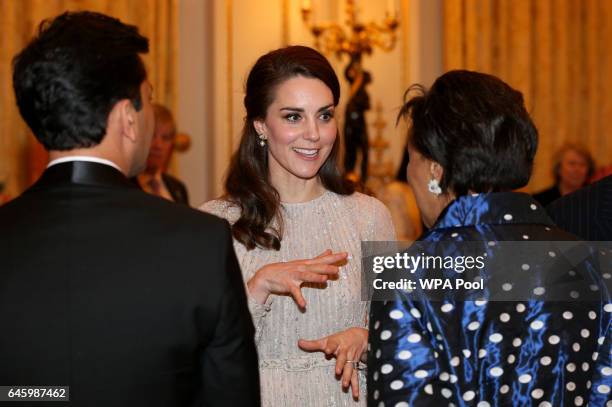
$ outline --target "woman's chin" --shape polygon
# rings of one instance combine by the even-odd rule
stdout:
[[[318,177],[318,171],[314,172],[310,171],[306,172],[297,172],[293,173],[293,175],[302,180],[306,181],[314,179]]]
[[[312,163],[313,165],[309,165],[294,167],[290,172],[295,176],[301,179],[305,180],[309,180],[317,177],[321,168],[321,165],[314,165],[316,163]]]

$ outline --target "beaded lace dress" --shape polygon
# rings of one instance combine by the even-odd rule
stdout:
[[[327,288],[303,287],[302,292],[307,303],[306,311],[302,313],[291,297],[271,295],[265,304],[258,304],[249,297],[249,307],[256,329],[256,341],[259,357],[262,406],[366,406],[365,375],[360,371],[360,397],[358,402],[354,401],[350,392],[344,393],[334,373],[335,359],[326,360],[323,353],[306,353],[297,346],[298,339],[318,339],[351,327],[367,327],[367,315],[369,303],[361,299],[361,241],[386,241],[395,239],[395,232],[389,212],[383,204],[374,198],[359,193],[343,196],[327,191],[319,197],[304,203],[282,204],[284,231],[280,251],[257,249],[248,251],[241,243],[234,241],[235,250],[246,282],[262,267],[267,264],[315,257],[328,248],[336,252],[345,251],[349,253],[348,263],[341,267],[338,280],[328,282]],[[204,204],[200,209],[226,219],[233,224],[239,217],[239,209],[226,201],[214,200]]]

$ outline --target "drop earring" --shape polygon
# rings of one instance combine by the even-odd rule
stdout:
[[[434,178],[432,178],[429,182],[428,184],[428,188],[429,192],[433,193],[433,194],[438,196],[439,195],[442,193],[442,190],[439,184],[439,181]]]
[[[264,135],[262,134],[258,134],[259,140],[259,144],[262,148],[263,147],[266,145],[266,139]]]

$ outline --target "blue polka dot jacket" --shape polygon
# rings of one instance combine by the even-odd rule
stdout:
[[[395,290],[387,301],[372,301],[370,313],[370,339],[367,368],[368,390],[368,405],[394,407],[421,406],[540,406],[612,406],[611,320],[612,306],[606,280],[611,274],[603,270],[601,261],[588,257],[576,264],[558,262],[555,279],[572,288],[565,297],[553,301],[530,298],[523,301],[459,300],[454,297],[430,299],[426,296],[410,295],[405,290]],[[509,192],[463,196],[453,201],[440,216],[434,226],[418,240],[428,243],[462,241],[479,242],[495,257],[495,252],[490,250],[496,243],[514,241],[548,242],[578,240],[554,225],[542,207],[527,194]],[[517,280],[524,272],[538,279],[538,264],[555,254],[551,251],[516,253],[516,272],[510,273]],[[484,268],[483,273],[495,281],[502,281],[499,269]],[[542,292],[550,288],[550,279],[542,276]],[[579,295],[589,289],[593,292],[583,300]]]

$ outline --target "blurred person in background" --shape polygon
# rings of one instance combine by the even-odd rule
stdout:
[[[421,235],[424,230],[420,212],[412,189],[407,180],[406,171],[409,161],[408,153],[406,147],[404,147],[404,153],[395,178],[389,182],[377,193],[377,197],[386,205],[391,214],[396,231],[397,239],[403,241],[414,241]]]
[[[551,187],[545,190],[535,194],[533,196],[541,205],[546,206],[562,196],[569,194],[587,185],[595,169],[595,163],[589,151],[584,147],[578,144],[566,143],[559,150],[556,154],[553,172],[555,180],[555,184]]]
[[[174,202],[189,205],[189,199],[187,189],[184,183],[166,172],[173,153],[177,133],[175,121],[170,110],[164,106],[154,103],[155,125],[154,136],[151,144],[151,148],[147,160],[146,170],[137,176],[137,182],[142,189],[146,192],[166,199]]]

